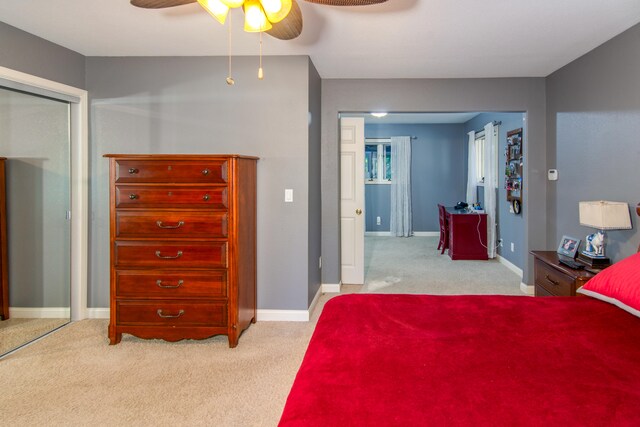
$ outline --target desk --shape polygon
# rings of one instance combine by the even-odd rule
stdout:
[[[468,212],[465,210],[458,210],[448,207],[446,211],[449,233],[449,246],[448,253],[452,260],[487,260],[487,217],[485,213]]]

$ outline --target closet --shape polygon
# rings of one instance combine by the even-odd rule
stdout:
[[[0,321],[0,356],[69,323],[71,314],[71,142],[70,102],[0,86],[0,143],[4,176],[2,197],[3,209],[0,213],[2,252],[0,269],[2,276],[2,318],[9,319]]]

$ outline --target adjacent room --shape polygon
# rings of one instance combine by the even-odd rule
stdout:
[[[524,134],[525,117],[523,113],[400,113],[374,112],[365,114],[345,113],[340,117],[363,117],[365,125],[364,188],[364,275],[365,291],[404,293],[478,293],[519,294],[522,276],[524,227],[521,213],[523,157],[519,148],[517,156],[507,156],[508,134]],[[497,146],[491,166],[495,184],[494,210],[495,232],[490,238],[485,231],[487,227],[483,222],[483,232],[479,233],[479,220],[470,224],[474,239],[464,235],[464,247],[451,252],[448,244],[439,242],[439,214],[437,205],[443,204],[452,208],[452,212],[483,212],[485,180],[483,151],[485,139],[484,125],[488,123],[495,124],[494,131]],[[398,152],[392,149],[402,134],[408,137],[410,148],[406,155],[409,161],[391,171]],[[406,169],[408,191],[402,192],[393,186],[398,184],[392,175],[400,175]],[[506,279],[490,283],[473,279],[480,273]],[[446,278],[454,274],[467,274],[467,279],[453,284]],[[477,206],[472,210],[454,209],[455,205],[461,202]],[[493,255],[488,255],[487,239],[495,242]],[[453,260],[490,260],[498,262],[447,262]]]
[[[636,172],[640,158],[640,4],[637,0],[537,2],[401,0],[116,0],[108,1],[2,2],[0,6],[0,298],[0,425],[191,425],[256,426],[539,425],[640,426],[637,403],[640,398],[640,207]]]

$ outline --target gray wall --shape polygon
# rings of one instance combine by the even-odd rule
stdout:
[[[492,121],[501,121],[498,138],[498,183],[496,217],[497,225],[497,238],[503,240],[503,246],[497,248],[498,254],[505,258],[519,268],[523,268],[527,252],[524,246],[524,238],[525,224],[522,214],[516,215],[509,211],[510,204],[506,199],[504,168],[505,164],[505,152],[507,132],[520,128],[527,128],[523,113],[483,113],[464,124],[464,139],[468,142],[467,132],[472,130],[477,131],[484,128],[486,124]],[[527,190],[527,183],[523,182],[523,186],[525,193]],[[484,187],[480,187],[480,193],[483,194]],[[514,243],[514,252],[510,248],[512,243]],[[482,204],[482,196],[478,199]],[[528,142],[524,140],[525,148]],[[465,172],[465,187],[466,185],[466,174]]]
[[[365,184],[365,230],[368,232],[390,232],[390,191],[391,185],[387,184]],[[380,217],[380,225],[377,225],[377,217]]]
[[[338,118],[340,112],[393,111],[406,112],[517,111],[527,112],[528,125],[525,140],[530,141],[525,151],[527,161],[524,179],[529,185],[523,201],[523,215],[526,226],[523,246],[526,250],[547,248],[546,221],[545,215],[529,215],[535,212],[546,212],[546,113],[545,82],[544,78],[498,78],[494,79],[333,79],[323,80],[322,89],[322,191],[322,229],[323,283],[340,283],[339,178],[339,135]],[[533,261],[528,259],[523,268],[526,283],[533,283]]]
[[[580,226],[578,219],[578,202],[585,200],[608,200],[628,202],[632,209],[633,230],[608,232],[607,253],[614,261],[636,252],[640,238],[637,218],[634,208],[640,198],[638,192],[638,170],[640,161],[640,23],[549,76],[547,80],[548,164],[550,168],[557,168],[559,172],[559,181],[548,182],[549,201],[546,212],[549,220],[548,237],[548,249],[556,249],[563,234],[584,239],[587,234],[594,233],[594,229]]]
[[[308,62],[309,74],[309,132],[308,141],[309,145],[308,160],[309,164],[308,171],[309,187],[308,191],[309,203],[308,236],[308,269],[309,273],[308,282],[308,304],[310,304],[321,285],[321,269],[318,261],[321,256],[321,183],[320,179],[321,169],[321,79],[314,65],[309,58]]]
[[[411,172],[413,229],[417,232],[439,232],[437,204],[453,205],[466,197],[466,182],[464,172],[466,165],[465,141],[462,136],[462,124],[370,124],[365,126],[365,138],[383,138],[393,136],[416,136],[411,142],[412,150]],[[390,206],[388,202],[390,194],[389,185],[366,185],[366,197],[372,198],[371,202],[366,199],[367,231],[389,231]],[[381,226],[376,226],[376,216],[381,216]],[[373,228],[369,228],[370,223]]]
[[[264,59],[265,77],[263,81],[257,79],[257,58],[247,57],[234,58],[234,87],[225,83],[227,68],[226,58],[192,57],[166,58],[87,58],[87,87],[90,93],[91,123],[90,184],[92,224],[90,230],[91,237],[89,307],[107,307],[109,302],[109,250],[108,161],[101,156],[108,153],[233,153],[258,156],[258,288],[258,307],[262,309],[307,309],[309,290],[309,221],[316,217],[309,212],[309,189],[318,185],[309,179],[309,134],[317,134],[308,127],[309,93],[314,93],[312,109],[317,110],[317,87],[309,88],[309,57],[269,57]],[[284,203],[284,188],[293,188],[294,203]]]
[[[80,54],[13,27],[0,21],[0,66],[8,68],[83,89],[85,88],[85,57]]]

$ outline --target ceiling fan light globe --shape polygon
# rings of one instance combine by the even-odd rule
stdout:
[[[197,0],[200,5],[211,15],[222,24],[224,24],[230,8],[219,0]]]
[[[220,1],[230,8],[238,8],[242,6],[245,2],[245,0],[218,0]]]
[[[291,10],[292,6],[292,0],[260,0],[260,2],[266,15],[268,20],[272,23],[276,23],[281,21],[288,15]]]
[[[258,32],[267,31],[273,27],[267,18],[261,5],[259,0],[245,0],[244,5],[245,20],[244,29],[247,32]]]

